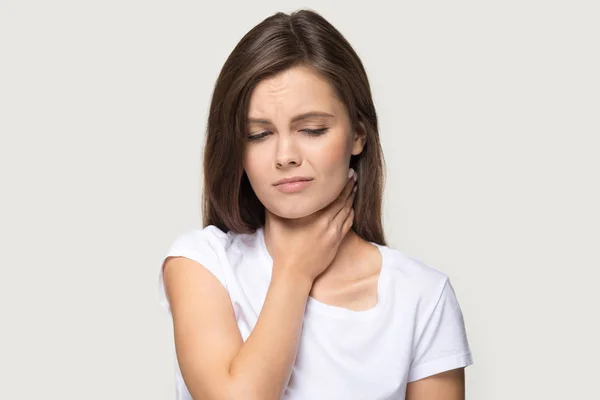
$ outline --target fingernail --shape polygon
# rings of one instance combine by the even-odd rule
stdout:
[[[358,191],[357,190],[357,186],[354,186],[353,191],[354,192]]]
[[[357,180],[357,176],[358,178],[357,173],[358,172],[354,171],[354,176],[353,177],[356,183]]]
[[[353,176],[354,175],[354,171],[351,167],[349,170],[348,177],[349,178]]]

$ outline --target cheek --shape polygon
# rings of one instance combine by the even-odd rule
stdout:
[[[247,149],[244,155],[244,168],[253,189],[259,199],[270,212],[285,218],[300,218],[311,214],[325,207],[337,198],[347,182],[349,163],[351,155],[352,145],[344,134],[338,131],[326,138],[317,139],[313,138],[304,138],[296,143],[296,149],[303,160],[303,165],[299,167],[302,172],[314,176],[317,180],[318,184],[306,195],[295,197],[293,201],[286,201],[288,197],[273,190],[271,186],[272,180],[279,176],[274,170],[272,157],[264,156],[270,151],[274,153],[272,149],[267,150],[266,144]]]
[[[334,183],[347,176],[349,163],[351,155],[351,146],[343,135],[335,135],[325,143],[322,143],[312,147],[308,157],[311,163],[324,182],[331,184],[335,189],[336,185]]]
[[[254,191],[259,195],[263,191],[265,186],[269,184],[269,175],[268,171],[269,167],[269,162],[264,155],[262,157],[260,151],[247,150],[244,156],[243,167]]]
[[[337,135],[326,142],[322,142],[317,146],[307,151],[307,159],[310,163],[319,182],[316,188],[316,195],[311,198],[311,207],[316,211],[325,207],[335,200],[336,200],[347,183],[349,166],[351,154],[351,146],[343,135]]]

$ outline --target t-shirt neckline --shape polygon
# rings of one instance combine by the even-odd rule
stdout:
[[[358,320],[375,318],[375,316],[379,315],[385,304],[386,295],[385,290],[387,286],[384,281],[387,273],[387,262],[386,247],[374,242],[368,242],[373,245],[380,251],[382,262],[380,273],[378,280],[378,303],[373,307],[366,310],[352,310],[342,307],[324,303],[309,295],[307,300],[306,313],[315,313],[338,318],[356,319]],[[258,245],[260,249],[261,257],[268,263],[268,267],[269,279],[272,272],[273,260],[267,249],[264,237],[264,228],[261,227],[256,230]]]

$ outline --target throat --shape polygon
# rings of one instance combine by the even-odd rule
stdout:
[[[355,311],[363,311],[375,307],[378,302],[378,287],[382,264],[382,258],[379,249],[373,245],[356,236],[343,247],[340,245],[337,256],[331,264],[314,282],[310,293],[311,297],[320,302],[330,305],[349,309]]]

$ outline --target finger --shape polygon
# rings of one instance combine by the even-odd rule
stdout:
[[[351,176],[348,181],[338,197],[328,206],[327,210],[332,213],[332,218],[334,218],[343,207],[348,197],[352,194],[352,190],[355,185],[355,181]]]
[[[351,208],[346,219],[343,224],[342,229],[342,236],[346,234],[349,231],[353,225],[355,212],[353,208]]]
[[[334,217],[333,222],[339,226],[343,225],[343,221],[347,218],[348,214],[353,208],[353,204],[356,192],[354,191],[353,190],[347,198],[343,205]]]

